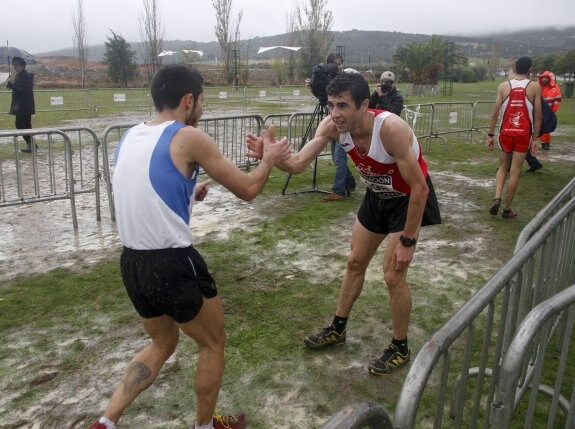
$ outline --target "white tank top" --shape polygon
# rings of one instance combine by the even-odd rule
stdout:
[[[193,238],[189,225],[199,167],[198,165],[189,180],[174,165],[169,150],[174,135],[185,125],[176,121],[170,121],[156,126],[149,126],[144,123],[135,126],[125,134],[116,151],[116,158],[112,181],[118,232],[123,245],[131,249],[142,250],[188,247],[192,244]]]

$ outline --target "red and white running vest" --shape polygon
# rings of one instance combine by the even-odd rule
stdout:
[[[500,128],[500,134],[505,136],[514,137],[530,135],[533,131],[532,127],[533,121],[533,104],[528,99],[526,95],[526,88],[532,82],[528,79],[521,80],[511,79],[509,82],[511,90],[507,98],[503,101],[502,106],[503,115]]]

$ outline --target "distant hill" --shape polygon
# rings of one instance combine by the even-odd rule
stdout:
[[[575,47],[575,26],[560,30],[551,28],[489,35],[480,37],[440,36],[457,44],[469,57],[489,57],[494,43],[500,43],[502,57],[512,59],[525,55],[542,55],[559,52],[565,52]],[[431,39],[432,35],[402,33],[398,32],[350,30],[352,31],[334,32],[333,51],[338,46],[343,46],[347,65],[358,64],[366,65],[391,63],[393,55],[397,49],[414,42],[425,43]],[[287,55],[285,50],[275,50],[258,56],[257,52],[260,47],[284,45],[288,45],[289,33],[266,37],[257,37],[241,41],[240,51],[243,59],[246,52],[250,61],[266,60]],[[206,43],[191,41],[172,40],[164,42],[163,49],[170,50],[192,49],[204,51],[202,62],[216,61],[220,54],[220,49],[217,41]],[[89,61],[102,61],[105,51],[105,45],[89,46]],[[71,48],[35,54],[39,56],[76,56],[76,52]],[[138,61],[141,62],[141,42],[129,42],[138,55]]]

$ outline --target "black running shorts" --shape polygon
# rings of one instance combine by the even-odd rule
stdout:
[[[137,312],[144,318],[150,318],[167,315],[173,318],[177,323],[185,323],[191,321],[199,312],[202,306],[204,297],[213,299],[217,294],[217,289],[214,280],[208,271],[206,263],[196,249],[191,246],[186,248],[177,248],[153,250],[135,250],[124,247],[120,261],[121,273],[126,290]]]
[[[386,234],[403,231],[405,224],[407,215],[409,200],[409,195],[395,198],[383,199],[377,196],[377,194],[368,188],[357,215],[359,222],[369,231],[380,234]],[[426,180],[429,191],[425,209],[422,219],[421,226],[435,225],[441,223],[440,211],[434,189],[429,175]]]

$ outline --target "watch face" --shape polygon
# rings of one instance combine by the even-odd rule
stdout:
[[[412,238],[404,237],[405,236],[400,236],[400,239],[403,245],[407,247],[410,247],[415,245],[416,243],[416,239]]]

